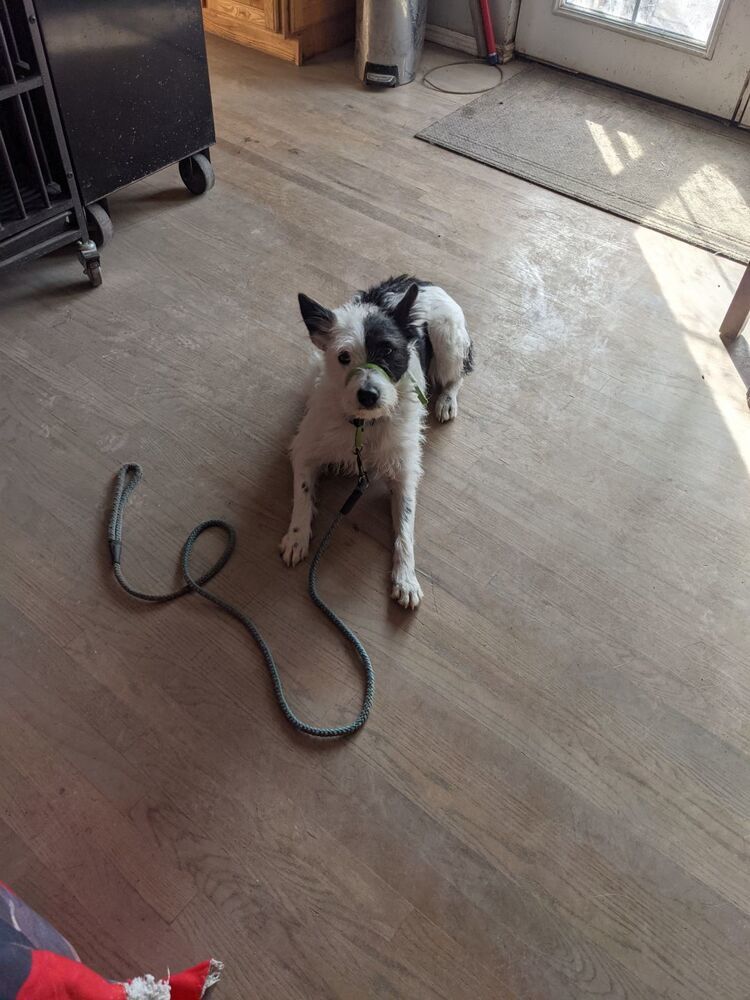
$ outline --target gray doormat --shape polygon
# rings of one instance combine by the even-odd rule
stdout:
[[[750,134],[707,118],[536,64],[514,75],[499,87],[417,134],[424,140],[742,262],[750,261]]]

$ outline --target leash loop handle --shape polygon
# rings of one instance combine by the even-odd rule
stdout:
[[[204,598],[238,621],[249,633],[263,657],[271,682],[273,692],[281,712],[292,727],[299,732],[323,739],[336,739],[351,735],[363,727],[370,713],[374,697],[374,673],[369,655],[357,636],[320,597],[317,586],[317,573],[321,558],[328,546],[335,530],[345,511],[336,516],[322,540],[311,561],[308,579],[308,594],[315,604],[353,647],[361,664],[364,677],[364,692],[360,711],[352,723],[331,727],[317,727],[303,721],[294,713],[285,695],[280,674],[270,649],[252,619],[242,611],[204,587],[226,566],[236,547],[236,532],[229,523],[221,519],[209,519],[198,524],[189,534],[182,548],[180,564],[185,584],[178,589],[160,594],[150,594],[136,589],[127,582],[121,568],[123,544],[123,523],[125,508],[130,497],[142,479],[143,473],[139,464],[129,463],[122,466],[116,475],[113,505],[108,527],[108,542],[115,578],[124,591],[134,598],[151,603],[166,603],[192,593]],[[227,539],[223,552],[212,566],[195,580],[190,572],[190,560],[194,545],[202,533],[216,528],[225,533]],[[365,487],[359,482],[355,493],[360,492],[348,509],[354,504],[366,487],[367,480],[365,475]]]

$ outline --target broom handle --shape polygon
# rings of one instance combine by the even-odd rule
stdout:
[[[479,0],[479,4],[484,32],[487,53],[486,60],[489,64],[497,64],[499,61],[492,22],[489,7],[489,0]]]

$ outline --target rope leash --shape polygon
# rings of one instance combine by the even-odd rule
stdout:
[[[355,451],[358,468],[357,485],[326,532],[311,561],[308,579],[308,594],[314,603],[354,648],[363,669],[365,688],[361,708],[356,718],[349,724],[331,727],[317,727],[304,722],[292,710],[285,695],[279,671],[270,649],[252,619],[227,601],[206,589],[205,585],[220,573],[232,556],[236,543],[236,532],[229,523],[221,519],[209,519],[198,524],[189,534],[182,549],[180,562],[185,584],[176,590],[159,594],[149,594],[132,587],[126,580],[121,567],[123,540],[123,519],[127,502],[142,478],[142,469],[138,464],[129,463],[122,466],[116,476],[113,506],[108,528],[108,540],[115,578],[124,591],[134,598],[151,603],[167,603],[192,593],[206,599],[243,625],[259,648],[269,674],[275,698],[284,716],[294,729],[304,734],[325,739],[335,739],[351,735],[363,727],[371,711],[374,694],[374,672],[367,651],[356,635],[320,597],[317,587],[317,574],[320,562],[342,517],[347,515],[369,484],[361,457],[363,425],[359,420],[355,424]],[[227,538],[224,550],[214,564],[196,580],[191,576],[190,563],[193,546],[204,532],[214,528],[223,531]]]

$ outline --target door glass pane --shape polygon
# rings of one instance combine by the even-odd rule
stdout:
[[[612,17],[622,19],[630,22],[634,16],[637,0],[564,0],[564,7],[570,9],[584,11],[605,17]]]
[[[653,34],[681,38],[702,46],[707,43],[722,0],[558,0],[559,9],[576,11],[591,17],[632,26]]]
[[[641,0],[635,21],[637,24],[689,38],[704,45],[708,40],[721,0]]]

